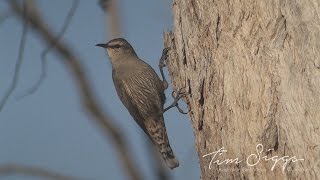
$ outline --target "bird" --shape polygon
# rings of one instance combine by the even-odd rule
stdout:
[[[179,166],[179,161],[175,155],[170,145],[166,129],[163,113],[165,112],[164,108],[164,104],[166,100],[166,97],[164,92],[168,85],[164,78],[163,73],[161,68],[161,74],[164,80],[162,81],[151,66],[139,58],[134,49],[128,41],[123,38],[115,38],[104,44],[97,44],[95,45],[105,49],[107,54],[108,55],[112,65],[112,78],[117,93],[121,101],[135,121],[150,139],[161,155],[166,165],[171,169],[173,169]]]

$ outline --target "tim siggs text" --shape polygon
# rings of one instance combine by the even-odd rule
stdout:
[[[273,163],[271,167],[271,171],[273,171],[278,162],[283,162],[282,168],[283,172],[286,168],[289,162],[305,161],[303,160],[305,159],[300,159],[295,156],[291,157],[287,156],[278,157],[280,156],[273,156],[268,158],[266,155],[262,156],[263,149],[263,145],[259,143],[256,147],[256,152],[247,156],[246,160],[237,158],[229,159],[218,159],[218,155],[219,157],[228,151],[223,147],[218,150],[202,156],[203,157],[205,157],[210,156],[211,158],[209,165],[209,169],[211,169],[212,164],[215,164],[219,166],[221,165],[234,164],[244,163],[244,162],[249,166],[255,166],[260,163],[258,162],[265,161],[272,161]],[[268,149],[268,151],[269,151],[273,149]]]

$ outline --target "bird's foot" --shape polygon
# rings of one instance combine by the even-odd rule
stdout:
[[[162,52],[162,55],[159,62],[159,67],[163,82],[163,86],[165,90],[166,89],[168,88],[168,84],[166,80],[164,75],[163,68],[166,67],[166,61],[168,57],[168,52],[170,48],[168,47],[166,48],[164,48]]]
[[[180,89],[179,90],[175,95],[175,91],[172,92],[172,96],[174,99],[173,103],[171,105],[164,109],[164,113],[165,112],[170,109],[174,107],[178,107],[176,108],[178,109],[180,113],[184,114],[188,114],[189,113],[191,109],[189,107],[188,112],[184,112],[179,106],[178,102],[182,97],[186,96],[186,92],[184,90],[182,93],[182,88]]]

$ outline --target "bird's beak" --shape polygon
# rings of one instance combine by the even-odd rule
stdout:
[[[108,44],[96,44],[96,46],[106,48],[108,47]]]

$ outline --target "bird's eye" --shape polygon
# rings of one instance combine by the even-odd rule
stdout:
[[[120,48],[122,46],[118,44],[115,45],[113,45],[112,48]]]

